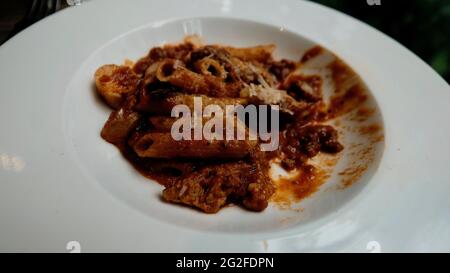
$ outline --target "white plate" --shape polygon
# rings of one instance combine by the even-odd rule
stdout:
[[[0,119],[2,128],[0,138],[0,251],[66,251],[67,242],[79,241],[82,251],[368,251],[372,249],[384,251],[450,251],[450,171],[447,166],[450,159],[450,109],[450,88],[435,72],[410,52],[383,34],[349,17],[312,3],[292,0],[278,1],[170,1],[106,1],[96,0],[58,13],[32,26],[0,47]],[[123,159],[115,148],[100,139],[98,133],[109,111],[94,99],[91,92],[93,70],[103,63],[121,63],[126,58],[135,59],[144,54],[151,46],[180,40],[184,34],[202,34],[207,41],[243,45],[267,42],[277,42],[279,56],[297,57],[310,45],[320,44],[336,53],[358,72],[378,104],[385,130],[385,145],[377,145],[374,163],[354,186],[340,191],[331,189],[334,177],[320,191],[301,203],[302,211],[282,211],[272,207],[260,214],[250,213],[234,207],[225,209],[216,215],[205,215],[189,209],[164,203],[159,200],[160,187],[142,177]]]

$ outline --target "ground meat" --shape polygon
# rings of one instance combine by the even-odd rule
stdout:
[[[166,58],[181,60],[185,60],[187,56],[193,49],[193,45],[189,43],[183,43],[183,44],[172,46],[174,45],[169,45],[162,47],[155,47],[151,49],[147,56],[142,58],[134,65],[133,70],[136,74],[143,75],[144,73],[151,64],[162,60]]]
[[[207,166],[178,180],[163,191],[163,198],[168,201],[178,203],[194,206],[208,213],[215,213],[222,207],[231,202],[236,203],[242,203],[246,208],[256,211],[260,211],[266,208],[268,204],[268,200],[274,192],[274,189],[266,174],[261,170],[256,162],[250,164],[243,161],[219,164],[211,166]]]
[[[181,60],[185,60],[188,54],[192,51],[194,47],[192,44],[188,43],[183,43],[185,44],[180,44],[175,46],[167,45],[169,46],[160,47],[156,47],[150,50],[148,57],[153,61],[159,61],[166,58]]]
[[[151,59],[147,57],[143,57],[136,62],[133,67],[133,71],[137,74],[141,76],[144,75],[144,74],[147,69],[151,64],[152,63]]]
[[[210,58],[215,60],[219,62],[223,67],[227,74],[227,79],[226,77],[225,82],[231,82],[242,81],[248,84],[252,83],[259,84],[258,77],[254,70],[249,67],[249,65],[238,58],[231,56],[227,50],[213,46],[206,46],[193,51],[190,55],[187,64],[188,67],[194,67],[195,62],[204,58]],[[256,68],[258,64],[254,63],[254,67]]]
[[[217,60],[222,63],[223,62],[227,62],[231,57],[229,53],[225,49],[216,47],[214,46],[205,46],[191,52],[188,63],[193,63],[206,57],[209,57],[213,59]]]
[[[304,126],[297,124],[293,124],[287,128],[280,141],[280,148],[285,157],[282,163],[283,167],[289,170],[291,170],[304,164],[308,158],[311,158],[318,154],[320,151],[328,153],[339,153],[344,147],[338,142],[338,133],[333,127],[325,125],[310,125]]]
[[[295,62],[284,59],[283,59],[279,61],[274,61],[270,63],[269,68],[269,72],[273,73],[276,77],[279,82],[283,81],[290,73],[296,69],[296,66]]]
[[[321,77],[313,75],[314,76],[293,75],[288,77],[282,85],[281,88],[288,91],[288,94],[292,96],[298,100],[304,100],[310,102],[316,102],[322,99],[322,81]]]

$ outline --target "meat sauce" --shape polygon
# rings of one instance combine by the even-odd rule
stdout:
[[[155,129],[149,121],[150,114],[135,110],[143,93],[149,92],[150,87],[143,86],[145,81],[141,81],[139,90],[128,97],[126,102],[119,112],[112,113],[102,132],[102,137],[117,146],[128,161],[143,175],[158,182],[166,188],[162,194],[164,199],[171,202],[192,206],[208,213],[214,213],[229,204],[235,203],[254,211],[261,211],[267,207],[269,200],[276,202],[285,202],[287,194],[298,200],[307,197],[317,190],[327,177],[321,171],[309,163],[310,159],[321,153],[328,154],[337,154],[345,148],[339,141],[339,134],[334,127],[322,124],[323,122],[343,115],[354,109],[366,100],[363,87],[356,85],[343,94],[336,94],[328,104],[324,104],[322,97],[322,80],[320,76],[312,75],[308,76],[296,75],[289,79],[291,73],[298,68],[299,64],[288,60],[275,61],[271,59],[262,65],[274,76],[280,87],[285,89],[294,99],[323,107],[313,107],[309,117],[281,116],[280,144],[277,151],[264,153],[258,150],[252,150],[249,155],[239,160],[212,160],[195,158],[177,159],[143,158],[138,156],[131,145],[144,134]],[[214,50],[207,49],[209,53],[201,52],[194,54],[192,45],[183,44],[175,46],[153,48],[146,57],[139,60],[133,67],[134,72],[142,78],[152,63],[167,58],[185,61],[189,68],[189,61],[194,62],[194,59],[216,54]],[[270,163],[277,159],[285,170],[299,172],[294,178],[271,181],[268,176]],[[316,47],[305,53],[300,63],[304,63],[320,54],[323,48]],[[347,72],[347,68],[339,63],[331,66],[338,83],[342,74]],[[168,88],[162,83],[158,83],[157,88]],[[120,77],[120,81],[126,84],[127,80]],[[234,76],[231,81],[240,76],[229,73]]]
[[[306,51],[301,59],[301,63],[305,63],[321,54],[323,52],[323,48],[319,46],[315,46],[310,49]]]

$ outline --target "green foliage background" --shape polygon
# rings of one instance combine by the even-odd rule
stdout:
[[[369,6],[366,0],[311,0],[314,2],[320,3],[344,12],[365,22],[380,30],[398,41],[407,47],[429,64],[450,83],[450,0],[414,0],[410,1],[394,0],[381,0],[381,6]]]

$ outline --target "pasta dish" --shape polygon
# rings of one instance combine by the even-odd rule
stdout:
[[[274,59],[275,45],[260,45],[245,48],[217,45],[204,45],[197,36],[189,36],[182,43],[153,47],[147,55],[135,62],[128,61],[123,65],[108,64],[100,67],[95,73],[96,91],[113,110],[101,132],[102,138],[118,147],[123,155],[140,173],[164,186],[162,197],[166,201],[194,207],[207,213],[213,213],[230,204],[235,204],[252,211],[263,211],[278,188],[268,173],[272,164],[277,164],[288,172],[299,172],[295,182],[298,190],[305,193],[310,191],[316,176],[314,167],[308,161],[320,153],[336,154],[343,150],[337,129],[325,122],[341,114],[342,97],[326,104],[322,92],[323,79],[319,76],[302,74],[297,71],[309,58],[320,51],[319,47],[309,50],[300,60]],[[240,126],[244,131],[245,139],[227,139],[222,136],[211,139],[197,139],[193,138],[173,139],[174,126],[179,119],[173,116],[174,107],[181,105],[193,112],[197,111],[196,102],[201,102],[200,110],[206,111],[207,106],[214,105],[216,110],[224,110],[229,106],[253,106],[261,113],[260,106],[268,106],[267,118],[258,118],[257,131],[264,127],[278,138],[277,145],[274,149],[261,149],[261,145],[270,141],[259,136],[251,139],[250,117],[233,123],[232,130]],[[200,124],[204,126],[212,116],[200,116]],[[277,131],[270,121],[274,114],[277,118]],[[189,127],[193,135],[196,128]],[[231,129],[224,125],[222,131]]]

